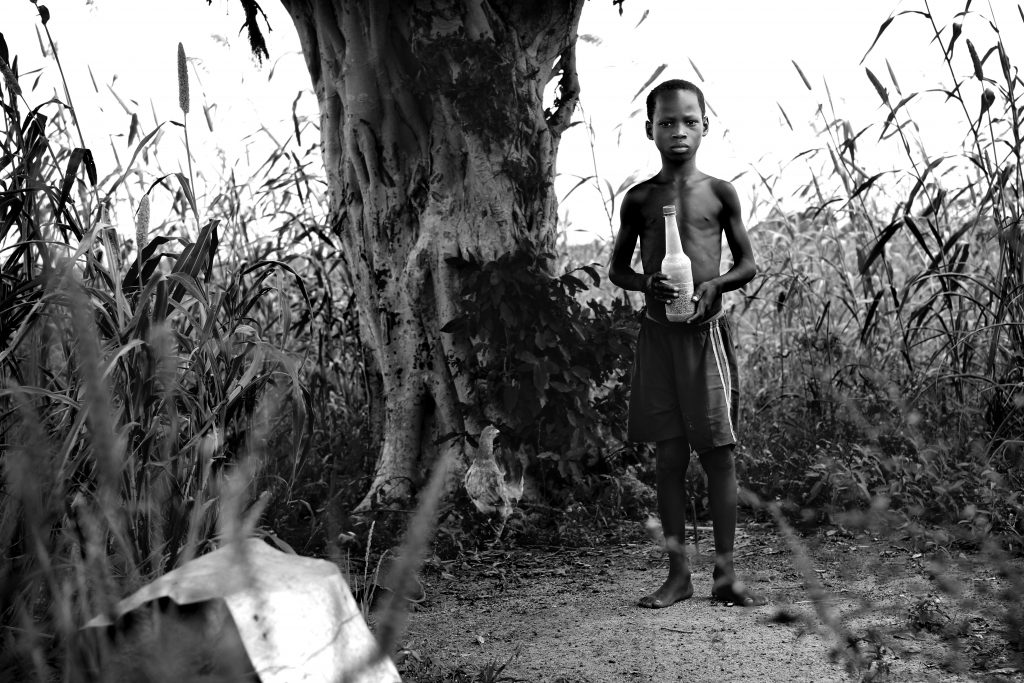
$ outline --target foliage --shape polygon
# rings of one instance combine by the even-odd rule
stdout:
[[[795,77],[821,99],[812,111],[819,145],[794,157],[775,174],[754,168],[756,220],[748,227],[758,260],[759,275],[745,291],[726,300],[736,327],[742,386],[739,456],[742,483],[766,497],[785,499],[787,509],[814,517],[864,507],[879,495],[908,516],[991,531],[1018,549],[1024,546],[1024,469],[1024,380],[1020,333],[1023,311],[1021,198],[1020,81],[996,26],[968,5],[948,26],[926,1],[885,21],[878,36],[894,32],[902,22],[920,22],[933,34],[932,49],[947,78],[925,91],[901,90],[894,67],[886,61],[886,79],[867,68],[865,76],[878,93],[881,105],[879,122],[865,126],[844,117],[826,82],[816,86],[797,65]],[[963,154],[938,156],[926,150],[913,115],[925,105],[962,120]],[[702,516],[707,514],[703,478],[694,464],[688,480]],[[623,295],[615,287],[592,288],[586,296],[606,303]],[[606,253],[607,244],[569,246],[578,259]],[[607,187],[607,207],[628,183],[580,177]],[[882,149],[902,168],[870,168]],[[793,127],[792,120],[780,102],[780,125]]]
[[[191,239],[186,224],[200,215],[191,182],[182,172],[163,176],[142,193],[147,199],[172,178],[177,217],[154,228],[140,217],[135,245],[121,238],[110,217],[122,198],[133,169],[120,169],[100,179],[87,148],[70,146],[66,103],[53,99],[24,113],[17,61],[10,57],[0,35],[0,61],[5,67],[4,131],[0,153],[0,253],[4,254],[0,287],[0,323],[4,337],[0,360],[0,439],[3,443],[3,480],[0,484],[0,547],[6,560],[0,570],[0,670],[4,679],[47,678],[53,670],[77,671],[87,665],[70,646],[81,622],[108,609],[113,600],[188,559],[242,524],[250,533],[269,497],[257,501],[249,485],[256,470],[267,478],[286,470],[294,479],[305,463],[299,455],[308,417],[298,358],[285,348],[293,326],[292,307],[310,310],[308,293],[292,264],[263,254],[250,260],[221,258],[222,229],[246,214],[209,219]],[[139,139],[131,159],[145,161],[160,126]],[[273,497],[286,509],[295,487],[290,486]],[[236,253],[254,255],[253,243]]]
[[[443,332],[466,334],[472,341],[476,365],[462,369],[481,390],[479,411],[495,405],[495,416],[513,440],[529,452],[541,468],[554,468],[563,479],[574,482],[593,472],[612,447],[625,441],[625,380],[629,370],[637,320],[631,308],[615,300],[609,307],[593,299],[585,305],[574,296],[588,287],[575,273],[585,273],[597,286],[601,280],[593,265],[582,266],[555,277],[548,275],[555,255],[524,250],[486,262],[469,255],[448,258],[462,273],[463,316],[444,325]]]
[[[982,59],[960,22],[944,29],[926,2],[922,11],[907,11],[882,24],[879,36],[896,20],[926,22],[952,82],[927,92],[903,93],[889,65],[893,94],[869,68],[866,75],[880,95],[885,121],[862,128],[838,115],[830,96],[818,108],[823,146],[792,160],[807,165],[809,179],[796,193],[808,203],[800,211],[783,211],[773,178],[761,176],[770,216],[750,231],[759,253],[760,283],[741,306],[747,386],[753,387],[746,442],[748,476],[765,494],[790,497],[796,506],[861,507],[880,494],[909,514],[955,522],[980,514],[991,528],[1019,547],[1024,532],[1020,459],[1024,422],[1021,376],[1022,269],[1020,96],[1018,80],[998,33]],[[962,157],[931,157],[916,136],[912,108],[933,97],[961,110],[966,128]],[[905,154],[907,170],[895,173],[866,169],[857,149],[866,144],[889,145]]]

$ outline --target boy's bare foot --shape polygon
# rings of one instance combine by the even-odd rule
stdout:
[[[763,606],[768,603],[765,596],[748,589],[743,582],[730,575],[715,576],[711,596],[712,600],[723,604],[747,607]]]
[[[656,591],[640,599],[639,603],[640,607],[657,609],[664,608],[683,600],[689,599],[693,594],[693,588],[689,573],[674,575],[670,575],[664,584]]]

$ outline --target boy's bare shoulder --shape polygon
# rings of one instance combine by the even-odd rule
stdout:
[[[624,198],[624,202],[639,203],[643,203],[649,196],[652,190],[656,185],[656,180],[657,176],[653,176],[630,187],[625,194]]]
[[[725,204],[730,206],[735,204],[738,200],[738,196],[736,191],[731,182],[726,180],[709,175],[707,178],[710,186],[716,197]]]
[[[657,185],[655,182],[656,176],[640,182],[628,189],[623,197],[621,208],[624,217],[629,216],[635,220],[639,220],[643,212],[644,207],[651,201],[652,192]]]

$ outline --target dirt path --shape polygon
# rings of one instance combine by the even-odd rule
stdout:
[[[835,633],[823,627],[783,540],[768,528],[743,529],[737,543],[737,564],[750,583],[769,597],[769,605],[751,610],[717,605],[709,600],[711,561],[703,542],[693,557],[695,598],[657,612],[636,607],[636,600],[661,582],[664,563],[660,550],[650,542],[623,543],[590,549],[535,548],[488,552],[444,566],[424,577],[427,598],[412,615],[401,667],[405,681],[527,681],[531,683],[608,683],[622,681],[851,681],[841,662],[829,661]],[[1000,634],[1003,607],[994,594],[1002,584],[993,567],[977,559],[957,557],[943,574],[945,583],[959,591],[959,599],[943,593],[927,575],[935,558],[891,542],[832,531],[808,542],[813,569],[830,596],[827,602],[862,654],[862,670],[852,681],[872,671],[876,680],[913,681],[1024,680]],[[487,668],[508,662],[500,677],[486,677]]]

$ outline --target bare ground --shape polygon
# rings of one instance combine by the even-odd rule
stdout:
[[[736,555],[738,570],[755,589],[768,595],[769,605],[751,609],[722,606],[710,601],[711,577],[710,539],[701,539],[697,551],[691,546],[695,591],[693,599],[659,611],[637,608],[637,599],[660,584],[665,569],[662,550],[642,538],[585,548],[534,547],[480,552],[446,563],[436,563],[424,575],[425,600],[413,612],[399,663],[405,682],[526,681],[532,683],[606,683],[627,681],[1024,681],[1020,634],[1006,636],[1006,609],[1020,609],[1020,595],[1010,607],[1000,592],[1008,585],[992,561],[946,548],[918,549],[913,544],[832,529],[803,539],[813,572],[828,594],[824,600],[810,600],[805,577],[794,566],[794,551],[768,525],[748,525],[739,532]],[[824,626],[829,614],[835,615],[834,628]],[[1011,570],[1021,572],[1022,562],[1015,561]],[[835,657],[836,644],[848,654]]]

